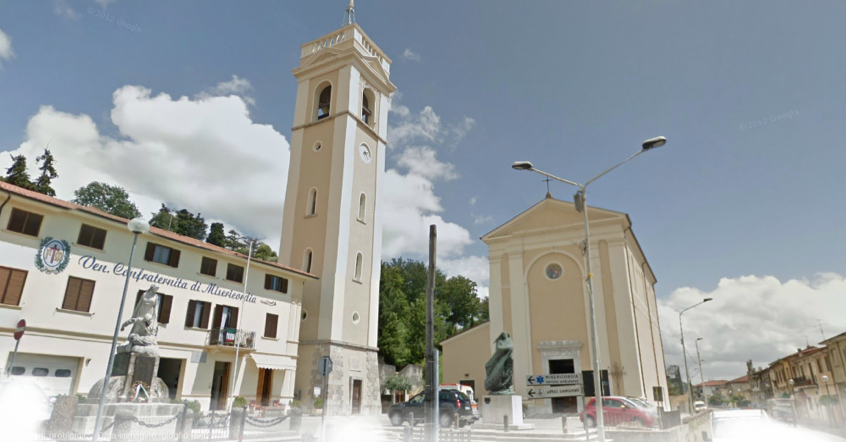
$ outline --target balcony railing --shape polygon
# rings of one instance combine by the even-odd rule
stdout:
[[[813,379],[808,378],[804,377],[795,377],[797,378],[793,378],[794,382],[794,387],[815,386],[816,384]]]
[[[213,346],[230,347],[234,348],[237,346],[243,349],[248,350],[255,349],[255,332],[231,328],[224,328],[222,329],[211,329],[207,335],[206,346]]]

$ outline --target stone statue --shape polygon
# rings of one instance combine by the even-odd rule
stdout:
[[[141,297],[136,305],[131,318],[123,323],[121,327],[122,332],[127,326],[132,325],[127,341],[121,344],[117,348],[116,353],[134,353],[154,357],[158,357],[159,353],[156,337],[158,329],[158,324],[156,320],[157,291],[159,287],[152,285]]]
[[[489,394],[494,395],[514,395],[515,393],[513,386],[513,361],[512,357],[513,349],[513,343],[510,335],[506,332],[502,332],[495,341],[496,349],[493,355],[485,365],[486,373],[485,387]]]

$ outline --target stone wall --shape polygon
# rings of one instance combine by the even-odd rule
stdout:
[[[322,356],[329,356],[333,362],[333,369],[328,378],[328,385],[325,405],[327,416],[348,415],[352,414],[352,401],[353,383],[361,380],[361,404],[360,415],[376,415],[381,414],[381,386],[379,374],[378,353],[374,350],[325,342],[312,346],[314,355],[310,369],[312,386],[323,386],[323,377],[318,370],[318,364]]]

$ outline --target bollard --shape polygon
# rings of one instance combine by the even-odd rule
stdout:
[[[504,415],[503,417],[504,425],[504,432],[509,432],[509,422],[508,415]]]
[[[564,434],[566,434],[568,433],[567,426],[567,418],[566,416],[562,416],[561,418],[562,422],[562,429]]]
[[[409,414],[409,424],[412,428],[415,425],[414,420],[414,413],[412,412],[410,413]]]
[[[409,427],[404,427],[403,438],[403,442],[412,442],[412,429],[409,425]]]
[[[455,429],[459,429],[460,427],[460,421],[458,413],[457,413],[453,415],[454,421],[454,427]]]
[[[241,418],[240,428],[238,438],[238,442],[242,442],[245,428],[245,425],[247,413],[247,408],[246,404],[243,408],[243,410]]]

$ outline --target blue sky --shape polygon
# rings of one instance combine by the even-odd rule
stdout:
[[[821,298],[821,311],[810,311],[759,359],[766,359],[802,345],[819,317],[832,333],[846,329],[844,321],[825,312],[838,297],[820,287],[843,283],[846,206],[841,201],[846,183],[846,151],[840,146],[846,138],[846,58],[843,2],[756,1],[699,3],[664,1],[625,2],[501,1],[358,1],[356,7],[358,23],[394,61],[391,80],[400,88],[395,104],[409,113],[390,113],[392,128],[426,125],[435,114],[441,124],[432,137],[409,138],[391,149],[388,166],[407,178],[415,163],[404,151],[435,152],[440,172],[424,176],[443,211],[428,211],[465,232],[446,259],[478,267],[487,249],[477,238],[541,199],[547,190],[539,175],[510,170],[511,162],[523,159],[560,176],[581,182],[637,150],[644,139],[663,134],[670,142],[596,182],[589,191],[590,204],[629,213],[636,233],[657,276],[657,293],[668,313],[696,297],[720,292],[720,279],[743,286],[741,277],[753,275],[764,288],[773,276],[787,297],[801,296],[788,289],[793,279]],[[339,28],[346,3],[342,0],[298,2],[162,2],[74,0],[0,3],[0,151],[31,151],[56,135],[32,121],[42,112],[46,121],[84,124],[84,114],[97,127],[92,139],[117,146],[130,139],[139,144],[167,143],[168,136],[148,136],[150,109],[117,104],[146,102],[163,93],[178,101],[220,97],[219,105],[248,110],[248,121],[233,133],[288,146],[297,84],[290,72],[299,62],[299,45]],[[186,200],[140,178],[121,180],[132,171],[101,164],[95,175],[121,183],[148,204]],[[710,320],[731,310],[737,290],[690,320],[705,335]],[[744,374],[736,359],[759,350],[761,343],[740,349],[710,371]],[[669,362],[674,351],[672,318],[661,311]],[[229,219],[225,210],[203,213],[251,231],[263,228]],[[185,161],[185,175],[202,174],[206,163]],[[569,200],[574,189],[552,184],[552,195]],[[234,174],[217,178],[221,185],[239,186]],[[396,246],[403,255],[419,258],[418,248]],[[249,155],[252,143],[236,144],[234,153]],[[778,325],[789,311],[777,311],[768,321]],[[767,287],[749,296],[767,303]],[[129,85],[149,89],[149,95],[122,87]],[[202,156],[202,140],[188,143]],[[240,97],[236,102],[223,100],[229,92]],[[41,107],[51,105],[58,118]],[[728,344],[714,342],[714,352]]]

